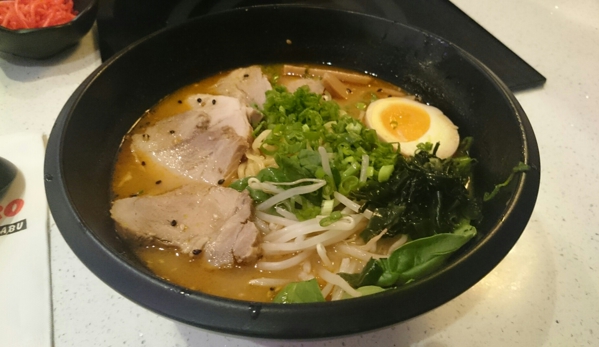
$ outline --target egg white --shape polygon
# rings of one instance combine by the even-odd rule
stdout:
[[[417,144],[428,142],[435,144],[439,142],[440,144],[436,154],[439,158],[447,158],[452,156],[458,148],[460,140],[457,128],[442,111],[435,107],[427,105],[411,99],[400,97],[388,97],[390,98],[380,99],[373,102],[367,107],[365,121],[367,126],[377,131],[379,138],[384,141],[392,143],[399,143],[400,152],[406,156],[413,156],[417,148]],[[382,114],[381,112],[392,105],[407,106],[412,106],[418,108],[428,114],[430,120],[430,124],[428,130],[416,140],[406,141],[396,132],[391,131],[383,125]]]

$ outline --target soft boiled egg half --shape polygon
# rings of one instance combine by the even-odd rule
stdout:
[[[428,142],[434,145],[439,142],[439,147],[436,154],[439,158],[447,158],[452,156],[457,149],[460,141],[457,128],[439,109],[410,99],[399,97],[391,97],[371,102],[366,111],[366,125],[372,129],[376,130],[380,139],[392,143],[399,143],[400,151],[404,156],[413,156],[418,144]]]

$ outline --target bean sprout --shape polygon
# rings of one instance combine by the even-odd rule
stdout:
[[[358,213],[360,208],[360,205],[352,201],[352,200],[340,193],[335,191],[334,193],[334,197],[341,203],[355,212]],[[361,214],[365,217],[369,219],[372,217],[372,211],[368,210],[366,210]]]
[[[354,257],[363,261],[367,261],[371,258],[377,259],[382,258],[388,255],[382,255],[368,252],[364,250],[357,247],[350,246],[346,244],[340,244],[335,247],[341,252]]]
[[[282,217],[269,214],[266,213],[261,211],[255,211],[255,216],[260,219],[266,222],[280,224],[278,225],[287,226],[292,225],[298,223],[298,221]]]
[[[322,167],[324,171],[329,177],[333,177],[332,171],[330,167],[329,158],[329,156],[324,147],[320,146],[318,149],[321,159]]]
[[[318,254],[321,259],[323,264],[328,267],[332,265],[332,263],[328,257],[327,254],[325,247],[321,244],[323,243],[320,243],[316,245],[316,249]]]
[[[288,259],[281,261],[275,262],[271,262],[261,261],[257,262],[256,267],[261,270],[278,271],[290,268],[299,264],[311,255],[312,251],[304,251]]]
[[[367,178],[367,173],[369,162],[369,156],[365,154],[362,157],[361,169],[360,174],[360,182],[366,182]]]
[[[405,234],[404,234],[394,243],[390,246],[388,253],[390,254],[397,249],[407,242],[408,238],[409,237]]]
[[[322,279],[339,287],[344,291],[353,297],[359,297],[363,294],[351,287],[343,278],[336,274],[334,274],[327,270],[322,268],[317,272]]]
[[[297,217],[291,212],[281,207],[277,206],[276,205],[275,209],[278,214],[287,219],[298,221]]]
[[[327,181],[316,179],[302,179],[294,182],[303,181],[311,181],[316,183],[309,185],[305,186],[301,186],[292,188],[273,196],[265,201],[256,206],[256,209],[262,211],[267,209],[273,206],[282,201],[290,198],[294,196],[299,195],[310,193],[319,189],[325,185]],[[283,185],[282,183],[278,183],[279,185]]]
[[[325,246],[327,246],[345,239],[357,231],[359,226],[358,223],[360,217],[357,216],[353,218],[355,225],[353,228],[346,230],[328,230],[316,236],[308,238],[304,241],[297,243],[264,242],[261,246],[264,254],[266,255],[275,254],[282,254],[300,251],[316,246],[316,244],[321,243]]]

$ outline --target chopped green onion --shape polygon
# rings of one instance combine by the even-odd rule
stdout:
[[[374,175],[374,168],[373,166],[369,166],[367,169],[367,177],[373,177]]]
[[[321,215],[326,216],[330,215],[333,210],[334,206],[334,200],[323,200],[321,210]]]
[[[387,181],[390,177],[394,169],[394,166],[392,165],[384,165],[386,166],[382,166],[378,174],[378,180],[379,182],[383,182]]]
[[[324,227],[328,226],[341,219],[343,216],[340,211],[333,211],[329,216],[324,218],[320,220],[319,224]]]

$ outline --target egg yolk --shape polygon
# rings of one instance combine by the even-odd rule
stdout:
[[[430,126],[430,118],[427,112],[418,107],[404,104],[393,104],[386,107],[381,113],[381,121],[385,128],[391,133],[396,133],[401,142],[409,142],[418,139],[424,134],[426,133]]]

